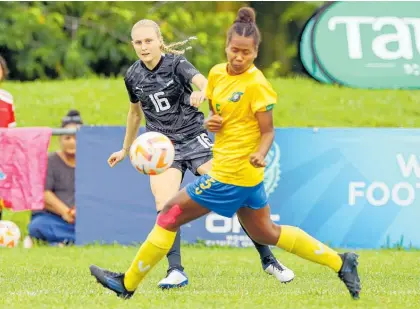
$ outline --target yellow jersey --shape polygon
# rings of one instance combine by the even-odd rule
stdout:
[[[259,149],[261,135],[255,113],[270,110],[277,101],[277,95],[261,71],[253,65],[245,72],[239,75],[232,76],[227,73],[227,62],[213,67],[209,74],[206,95],[211,102],[213,111],[222,117],[222,129],[215,134],[212,167],[209,175],[219,182],[240,186],[251,187],[257,185],[264,180],[264,168],[254,168],[249,161],[250,155]]]

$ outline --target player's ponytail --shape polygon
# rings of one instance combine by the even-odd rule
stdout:
[[[181,55],[185,53],[185,51],[190,49],[193,47],[189,46],[185,47],[187,48],[181,49],[176,49],[177,47],[185,45],[191,41],[198,39],[194,36],[192,36],[183,41],[172,43],[168,45],[167,46],[164,42],[162,45],[162,47],[161,49],[163,52],[170,53],[177,55]]]
[[[161,42],[161,51],[165,53],[169,53],[177,55],[181,55],[185,53],[185,51],[190,49],[193,47],[187,46],[186,48],[180,49],[179,47],[183,46],[187,44],[191,41],[197,39],[196,37],[192,36],[183,41],[167,44],[164,42],[159,25],[155,22],[151,20],[145,19],[138,21],[132,28],[132,32],[133,34],[133,30],[141,26],[148,26],[152,27],[155,31],[158,37],[158,38]]]
[[[232,38],[233,32],[241,36],[248,37],[252,37],[254,41],[257,50],[261,41],[261,37],[260,32],[256,23],[256,17],[254,9],[247,7],[243,7],[238,10],[237,16],[233,24],[228,31],[226,45],[230,45],[229,44]]]
[[[256,19],[255,12],[252,8],[248,7],[243,7],[241,8],[240,8],[237,14],[237,16],[234,22],[235,23],[248,23],[250,24],[255,23]]]

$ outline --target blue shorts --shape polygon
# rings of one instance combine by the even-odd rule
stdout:
[[[208,175],[202,175],[195,180],[194,182],[187,185],[186,190],[190,198],[202,206],[222,216],[231,217],[242,207],[248,207],[254,209],[260,209],[265,207],[268,203],[268,201],[263,182],[253,187],[246,187],[227,184],[222,183],[214,179]]]

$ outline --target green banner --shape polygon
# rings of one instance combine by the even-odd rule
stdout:
[[[357,88],[395,88],[420,89],[420,2],[335,2],[326,6],[315,15],[305,28],[300,45],[302,62],[309,73],[318,80],[325,82],[330,81]],[[308,49],[308,40],[310,45]]]
[[[299,49],[300,51],[300,57],[303,65],[306,70],[312,77],[321,82],[326,83],[330,83],[332,82],[323,72],[319,67],[313,56],[311,48],[311,36],[314,23],[314,18],[311,18],[305,27],[303,32],[301,36]]]

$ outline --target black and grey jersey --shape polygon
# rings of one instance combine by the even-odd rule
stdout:
[[[161,132],[169,137],[180,134],[187,136],[191,136],[203,130],[204,115],[197,108],[190,105],[190,96],[192,92],[191,79],[200,72],[184,57],[171,54],[167,54],[162,57],[160,61],[154,69],[150,70],[139,60],[132,65],[128,70],[125,77],[125,82],[131,103],[141,102],[141,106],[145,116],[147,130]]]

